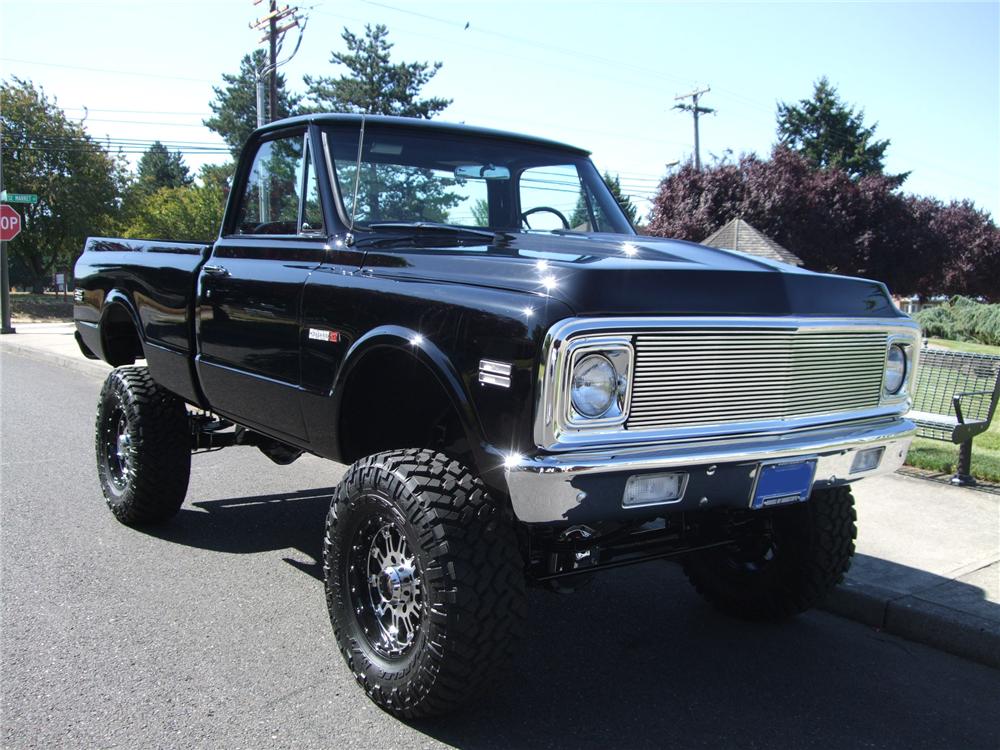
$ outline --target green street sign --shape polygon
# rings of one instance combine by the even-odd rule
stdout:
[[[6,191],[2,191],[0,194],[0,203],[36,204],[38,200],[38,196],[35,194],[28,194],[10,193]]]

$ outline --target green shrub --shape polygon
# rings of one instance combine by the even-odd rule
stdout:
[[[951,299],[947,304],[920,311],[915,317],[922,329],[925,336],[962,341],[970,341],[995,346],[1000,345],[1000,304],[984,304],[970,298],[958,296]]]
[[[921,310],[915,314],[915,319],[919,324],[925,337],[940,338],[952,340],[958,340],[954,329],[955,323],[950,306],[942,305]]]

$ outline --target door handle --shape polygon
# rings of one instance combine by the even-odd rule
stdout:
[[[226,267],[215,265],[204,265],[203,270],[206,274],[214,276],[229,276],[230,273]]]

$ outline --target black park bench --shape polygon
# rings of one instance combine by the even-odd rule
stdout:
[[[971,475],[972,438],[989,429],[1000,395],[1000,356],[931,349],[924,347],[919,356],[920,363],[913,407],[907,416],[918,425],[920,436],[959,444],[959,456],[956,474],[952,478],[951,483],[965,486],[976,484]]]

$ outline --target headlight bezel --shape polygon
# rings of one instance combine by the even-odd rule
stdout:
[[[880,404],[889,405],[907,402],[910,399],[917,362],[917,349],[915,340],[912,336],[904,334],[894,334],[887,337],[885,360],[880,395]],[[895,347],[903,353],[903,363],[904,371],[900,385],[895,391],[891,392],[887,389],[889,368],[889,357]]]
[[[909,368],[908,355],[904,346],[898,342],[892,342],[887,348],[883,379],[883,393],[889,397],[897,396],[904,387],[906,383]],[[894,356],[898,353],[899,362],[898,369],[894,364]],[[894,381],[898,377],[898,382]]]
[[[562,385],[559,391],[557,411],[564,426],[573,429],[605,429],[619,427],[627,420],[632,388],[632,372],[634,365],[634,351],[630,337],[618,336],[585,336],[573,340],[569,345],[565,360],[567,364]],[[617,390],[609,407],[598,416],[590,417],[581,413],[574,407],[572,395],[574,375],[578,366],[586,359],[595,355],[601,356],[611,364],[617,374]]]

